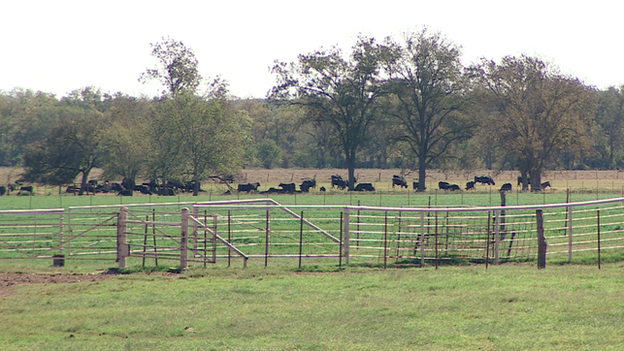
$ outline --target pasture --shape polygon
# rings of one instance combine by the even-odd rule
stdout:
[[[503,265],[486,269],[483,265],[457,267],[384,270],[355,268],[325,273],[297,272],[288,269],[252,267],[245,269],[190,269],[180,274],[141,274],[117,275],[96,282],[86,274],[72,283],[50,282],[1,285],[0,304],[0,347],[4,350],[107,350],[111,349],[142,350],[466,350],[620,350],[624,342],[621,326],[624,322],[624,282],[621,277],[624,264],[605,265],[601,270],[587,266],[552,266],[544,270],[536,270],[532,264]]]
[[[82,232],[72,228],[75,241],[63,267],[54,267],[49,259],[0,259],[0,349],[9,350],[155,349],[248,350],[448,350],[620,350],[624,342],[619,326],[624,322],[621,272],[624,267],[620,238],[622,211],[619,206],[605,207],[592,206],[574,214],[575,259],[567,264],[567,211],[546,212],[549,252],[547,269],[537,271],[533,251],[488,267],[483,262],[462,259],[437,266],[438,234],[445,233],[449,251],[449,228],[458,228],[453,219],[462,220],[461,235],[487,228],[488,239],[477,245],[479,258],[495,246],[489,242],[491,219],[487,214],[468,220],[446,213],[426,214],[426,225],[421,217],[395,211],[389,220],[382,212],[351,214],[354,246],[350,266],[342,262],[342,248],[308,227],[305,238],[309,256],[300,268],[292,249],[297,247],[299,231],[285,228],[288,222],[299,228],[299,218],[271,213],[271,256],[267,234],[232,238],[251,257],[245,270],[239,258],[229,263],[230,250],[221,245],[215,249],[216,262],[203,267],[210,256],[200,250],[189,261],[190,269],[178,270],[180,260],[162,254],[161,248],[171,246],[171,241],[158,242],[158,256],[129,256],[124,269],[117,268],[114,252],[100,256],[82,256],[78,239],[99,238],[98,245],[87,245],[88,250],[105,251],[114,243],[115,228],[91,227]],[[291,208],[336,237],[342,234],[342,210],[314,207],[318,205],[433,208],[500,205],[499,184],[508,176],[515,189],[505,197],[507,206],[584,201],[621,197],[624,184],[618,172],[571,172],[551,175],[552,188],[537,194],[517,192],[513,173],[498,175],[496,187],[477,185],[475,191],[447,192],[429,188],[440,179],[461,184],[471,174],[436,173],[424,194],[390,186],[394,170],[361,172],[358,180],[375,183],[376,193],[358,193],[330,190],[322,194],[317,188],[324,185],[329,189],[329,176],[340,172],[325,170],[328,179],[308,194],[270,195],[270,199]],[[126,204],[146,204],[144,212],[135,209],[135,217],[146,216],[146,221],[128,225],[128,241],[136,254],[146,250],[159,229],[165,237],[180,230],[156,228],[156,223],[178,220],[181,210],[203,201],[261,199],[268,195],[250,194],[224,195],[224,185],[207,183],[201,196],[58,196],[58,189],[37,187],[34,196],[0,196],[0,210],[22,210],[39,208],[71,210],[71,225],[96,218],[100,222]],[[263,182],[263,188],[312,177],[309,170],[262,171],[240,175],[240,182]],[[527,222],[520,211],[516,217],[509,212],[503,225],[518,232],[513,250],[520,249],[520,232],[534,232],[534,218]],[[603,266],[598,270],[595,243],[596,209],[603,211],[603,240],[612,247],[602,253]],[[231,216],[226,209],[200,207],[199,218],[208,223],[211,217],[223,228]],[[426,227],[429,238],[424,266],[416,264],[419,229]],[[45,231],[25,235],[24,250],[37,250],[36,238],[50,239]],[[250,207],[231,212],[239,218],[263,218],[264,210]],[[386,253],[384,234],[392,234],[392,249]],[[102,240],[104,229],[113,233],[109,240]],[[34,220],[46,224],[47,217],[41,215]],[[383,229],[359,229],[366,224]],[[455,251],[458,257],[475,251]],[[526,246],[535,248],[534,238]],[[466,241],[457,244],[466,249]]]

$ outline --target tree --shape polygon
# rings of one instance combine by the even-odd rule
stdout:
[[[101,154],[100,142],[101,134],[104,124],[102,114],[97,111],[65,106],[60,113],[60,120],[52,129],[45,140],[36,143],[27,149],[24,158],[24,171],[23,180],[54,185],[61,185],[73,182],[77,175],[81,174],[81,188],[79,194],[82,195],[85,190],[90,172],[98,165]]]
[[[150,44],[152,51],[151,55],[156,59],[158,64],[157,68],[148,69],[140,75],[139,81],[145,84],[149,81],[157,79],[165,88],[163,95],[168,94],[174,97],[183,91],[195,92],[201,82],[202,78],[198,70],[198,62],[192,49],[184,45],[182,41],[176,41],[170,38],[162,38],[161,42]]]
[[[483,100],[494,112],[488,122],[489,130],[495,137],[498,146],[508,154],[514,155],[518,161],[518,166],[523,178],[523,189],[527,189],[527,175],[531,180],[531,191],[539,191],[542,171],[547,163],[563,150],[583,147],[587,141],[585,134],[585,122],[593,109],[591,94],[587,94],[587,89],[579,80],[559,74],[556,69],[537,58],[523,55],[519,58],[508,56],[503,58],[500,64],[483,59],[480,64],[471,69],[480,80],[484,89]]]
[[[272,88],[271,100],[304,106],[307,112],[306,119],[310,122],[319,122],[331,125],[339,141],[347,163],[349,181],[348,185],[350,190],[354,190],[355,168],[357,152],[366,142],[366,137],[375,117],[376,101],[382,95],[379,60],[379,50],[374,40],[360,36],[348,59],[344,58],[340,49],[334,47],[328,51],[321,50],[305,55],[300,55],[297,63],[276,62],[272,69],[278,84]]]
[[[608,167],[611,168],[615,166],[614,157],[622,147],[622,140],[624,129],[624,85],[619,88],[613,87],[609,87],[606,91],[599,93],[598,104],[596,111],[596,121],[601,127],[607,138],[608,146]]]
[[[264,168],[269,169],[273,168],[276,164],[280,162],[281,155],[281,151],[273,139],[264,139],[259,143],[258,148],[258,157]]]
[[[389,54],[385,56],[384,67],[390,77],[386,88],[391,92],[389,106],[386,111],[398,121],[402,127],[398,135],[398,140],[406,143],[417,157],[419,178],[418,191],[425,191],[426,168],[435,160],[445,156],[448,147],[459,139],[469,136],[470,126],[462,117],[461,113],[467,101],[466,96],[467,86],[464,82],[462,65],[460,59],[460,48],[448,42],[438,33],[431,34],[425,29],[418,33],[409,33],[405,35],[403,44],[398,44],[387,38],[385,45]]]

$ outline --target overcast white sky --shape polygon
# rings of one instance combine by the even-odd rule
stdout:
[[[181,41],[194,50],[204,77],[221,76],[229,82],[232,94],[241,97],[265,97],[275,81],[268,69],[275,60],[291,62],[300,54],[337,45],[348,51],[360,33],[380,40],[426,26],[433,31],[438,31],[463,48],[464,63],[469,64],[481,57],[497,60],[506,55],[531,54],[554,63],[564,73],[573,75],[598,88],[624,84],[623,1],[609,1],[458,1],[383,0],[375,1],[273,1],[188,1],[132,0],[86,1],[49,0],[45,1],[5,1],[0,7],[0,91],[19,87],[54,93],[59,97],[84,86],[94,86],[106,92],[122,92],[132,95],[156,95],[159,90],[156,84],[146,86],[137,81],[141,72],[156,65],[150,54],[150,45],[166,37]]]

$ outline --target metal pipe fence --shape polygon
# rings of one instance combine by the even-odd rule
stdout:
[[[192,265],[225,264],[229,266],[240,260],[245,267],[249,261],[267,266],[278,263],[305,265],[328,264],[334,265],[355,264],[387,266],[460,264],[465,262],[492,264],[538,260],[539,252],[544,252],[549,261],[571,262],[618,254],[624,251],[624,198],[592,201],[519,206],[467,207],[382,207],[366,206],[282,205],[270,199],[257,199],[213,202],[74,207],[68,209],[0,211],[0,259],[55,259],[55,264],[60,260],[107,260],[121,267],[140,264],[144,266],[160,265],[185,267]],[[540,249],[538,233],[544,229],[544,250]]]

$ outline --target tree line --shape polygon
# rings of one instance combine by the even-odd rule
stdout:
[[[93,168],[102,168],[107,179],[123,178],[132,183],[139,179],[151,179],[161,184],[173,179],[201,181],[210,177],[237,173],[244,167],[347,168],[350,190],[354,185],[354,169],[359,168],[399,168],[418,173],[418,191],[426,188],[426,170],[431,169],[517,169],[522,175],[523,189],[539,190],[541,174],[545,169],[614,169],[624,164],[624,86],[600,90],[559,71],[555,65],[532,55],[507,56],[498,61],[483,59],[468,66],[461,64],[461,48],[440,34],[426,29],[405,34],[399,40],[389,37],[381,41],[361,35],[348,53],[334,47],[302,54],[293,62],[277,62],[270,68],[277,81],[266,99],[241,99],[231,95],[226,81],[218,77],[208,80],[200,76],[194,52],[181,42],[168,38],[152,45],[152,55],[158,64],[139,75],[139,81],[159,80],[163,88],[162,95],[154,97],[133,97],[120,92],[111,94],[92,87],[80,88],[61,98],[43,92],[20,89],[0,93],[0,166],[24,166],[23,180],[53,185],[69,184],[79,177],[83,190]]]

